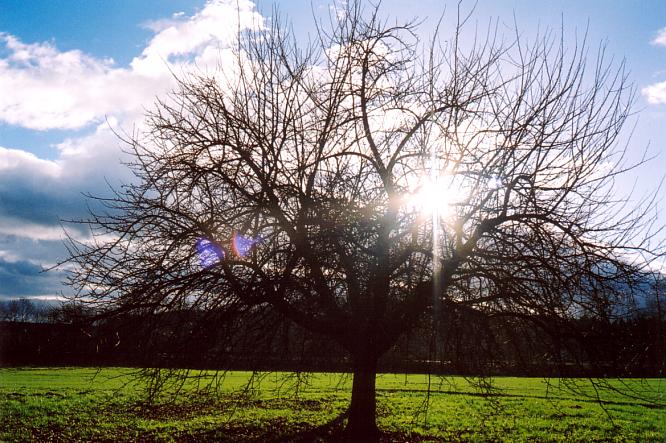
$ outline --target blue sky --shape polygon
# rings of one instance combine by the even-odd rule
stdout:
[[[248,0],[113,0],[76,0],[61,2],[46,0],[0,0],[0,299],[23,296],[49,298],[67,292],[61,272],[39,272],[65,256],[60,220],[85,216],[84,192],[105,193],[107,180],[115,185],[129,179],[129,173],[121,164],[121,145],[112,130],[129,130],[138,125],[146,108],[174,84],[169,70],[180,73],[196,67],[215,65],[221,50],[228,46],[236,26],[250,27],[269,15],[274,4],[262,0],[256,5]],[[494,17],[508,29],[516,22],[523,36],[528,38],[548,27],[563,28],[568,40],[588,29],[591,48],[606,40],[609,53],[619,60],[626,59],[637,94],[634,109],[638,112],[627,127],[626,139],[634,126],[629,155],[637,159],[647,145],[657,158],[649,165],[621,182],[623,189],[636,185],[638,194],[654,189],[666,172],[666,2],[659,0],[576,1],[478,0],[474,17],[481,27]],[[313,30],[312,17],[326,18],[333,2],[324,0],[282,1],[276,3],[281,13],[290,19],[298,37],[304,40]],[[426,20],[421,29],[426,35],[442,11],[442,0],[384,0],[381,7],[385,15],[402,19],[417,16]],[[72,231],[80,240],[87,240],[87,232]],[[661,215],[660,222],[666,224],[666,215]],[[455,9],[455,2],[450,2],[449,11]]]

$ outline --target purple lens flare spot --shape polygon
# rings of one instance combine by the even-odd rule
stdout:
[[[203,268],[208,268],[213,266],[225,258],[225,254],[223,249],[220,246],[206,238],[200,238],[196,240],[196,250],[199,255],[200,263]]]
[[[248,254],[254,246],[262,241],[261,237],[248,237],[241,235],[235,232],[232,238],[232,248],[235,254],[240,257],[244,257],[248,255]]]

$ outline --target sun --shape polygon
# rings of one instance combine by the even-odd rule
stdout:
[[[436,177],[424,176],[419,179],[417,185],[405,197],[406,205],[410,210],[417,211],[423,215],[434,216],[440,218],[449,218],[454,214],[455,204],[461,200],[461,193],[456,185],[453,177],[444,175]]]

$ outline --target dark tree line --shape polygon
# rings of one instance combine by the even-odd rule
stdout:
[[[344,350],[324,337],[313,337],[297,325],[284,319],[275,311],[265,310],[225,319],[229,312],[172,312],[155,319],[131,314],[113,319],[95,320],[95,314],[80,306],[49,307],[47,315],[39,319],[0,321],[0,365],[44,365],[121,366],[208,369],[331,371],[351,371],[352,365]],[[401,339],[378,363],[378,371],[473,375],[508,375],[557,377],[576,376],[660,377],[666,375],[666,317],[656,309],[656,302],[642,310],[611,322],[588,317],[570,319],[551,336],[528,322],[513,318],[486,317],[473,310],[453,306],[443,310],[442,326],[435,335],[427,320]],[[1,309],[2,318],[7,318],[7,312]],[[6,308],[9,303],[0,303],[0,308]],[[440,343],[436,350],[432,343]]]

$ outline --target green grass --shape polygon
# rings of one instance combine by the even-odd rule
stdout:
[[[310,374],[230,372],[214,377],[213,373],[191,373],[180,390],[168,385],[165,393],[151,402],[146,402],[144,381],[135,381],[129,369],[31,368],[27,369],[0,369],[0,441],[293,441],[334,440],[344,425],[344,412],[349,403],[351,378],[340,374]],[[379,375],[378,380],[378,421],[387,441],[545,441],[614,441],[619,442],[666,441],[666,379],[630,380],[604,380],[605,387],[596,386],[589,380],[553,380],[501,377],[493,379],[494,391],[490,392],[461,377],[429,377],[422,375]],[[211,381],[219,382],[219,389],[210,391],[204,389]]]

